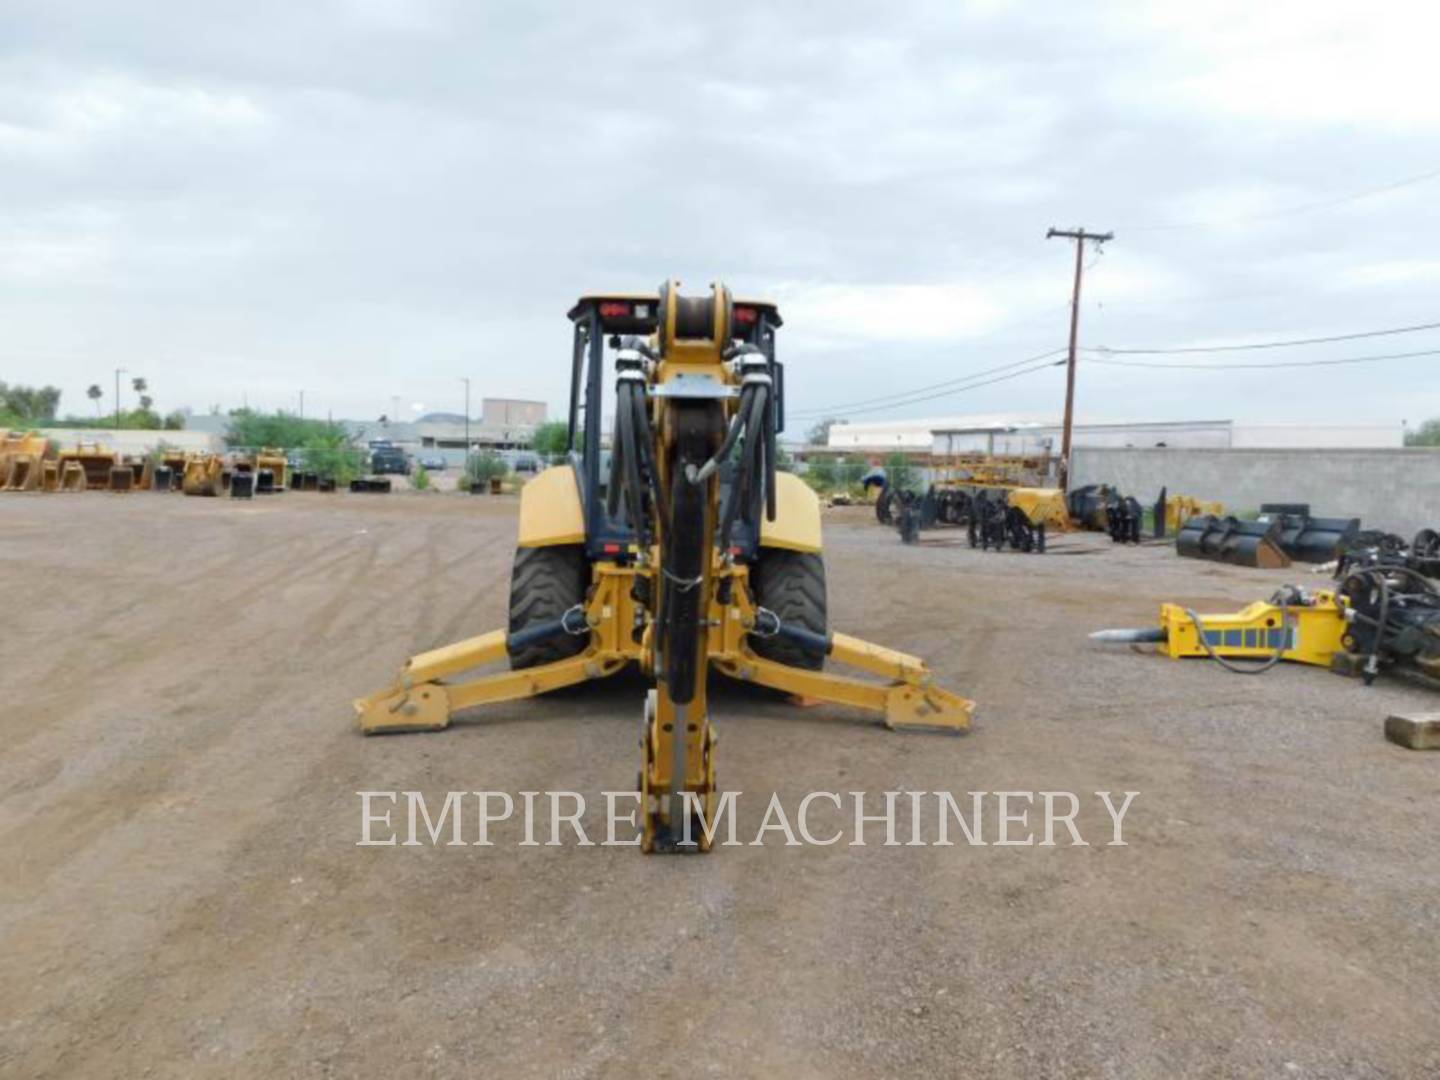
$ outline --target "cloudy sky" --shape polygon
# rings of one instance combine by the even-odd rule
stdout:
[[[112,386],[116,366],[147,378],[160,408],[282,407],[363,419],[400,409],[459,410],[465,374],[480,394],[565,400],[569,302],[586,289],[649,289],[669,275],[698,290],[714,279],[780,300],[792,422],[837,407],[854,419],[1060,409],[1064,372],[1052,367],[923,401],[908,392],[1044,354],[1065,344],[1073,248],[1044,236],[1049,225],[1115,231],[1102,253],[1089,252],[1080,340],[1091,348],[1175,348],[1327,336],[1440,322],[1439,175],[1440,123],[1439,9],[1427,3],[959,3],[493,4],[415,0],[172,2],[6,0],[0,68],[0,379],[60,385],[63,411],[88,412],[87,385]],[[1308,367],[1164,370],[1107,363],[1081,366],[1081,415],[1117,419],[1419,420],[1440,414],[1439,356]],[[1440,349],[1437,330],[1255,352],[1109,356],[1147,364],[1311,361]]]

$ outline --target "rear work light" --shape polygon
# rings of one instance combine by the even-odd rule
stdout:
[[[733,311],[734,320],[738,323],[745,324],[752,324],[756,322],[758,318],[758,311],[752,307],[736,307]]]
[[[630,303],[611,301],[599,303],[599,314],[603,317],[629,317],[632,311]]]

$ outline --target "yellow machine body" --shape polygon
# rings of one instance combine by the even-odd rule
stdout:
[[[1317,591],[1311,604],[1279,606],[1268,602],[1255,602],[1232,614],[1199,614],[1209,651],[1201,641],[1199,628],[1184,606],[1170,603],[1161,606],[1160,625],[1165,637],[1161,649],[1172,658],[1207,657],[1212,653],[1226,658],[1268,660],[1283,646],[1283,660],[1329,667],[1335,654],[1345,650],[1342,643],[1346,630],[1345,607],[1331,591]]]
[[[1166,532],[1177,532],[1190,518],[1202,515],[1226,516],[1226,508],[1222,502],[1202,500],[1188,495],[1168,495],[1165,501]]]
[[[573,321],[620,309],[619,324],[587,323],[615,335],[642,329],[652,332],[647,363],[629,362],[630,393],[643,380],[642,403],[653,444],[658,487],[677,516],[680,497],[693,510],[682,540],[667,535],[671,519],[655,513],[649,545],[608,546],[589,563],[590,582],[583,601],[556,624],[586,642],[574,655],[529,667],[476,676],[474,669],[506,661],[515,642],[502,629],[412,657],[393,684],[353,703],[360,728],[366,733],[442,730],[456,712],[485,704],[520,699],[616,673],[632,663],[654,682],[645,701],[640,779],[643,850],[676,850],[674,839],[695,810],[708,823],[716,795],[716,734],[708,715],[706,671],[712,667],[723,674],[809,699],[878,712],[887,726],[963,730],[970,726],[973,703],[937,685],[923,660],[839,633],[813,634],[807,648],[872,679],[786,664],[757,653],[751,639],[780,633],[784,625],[755,601],[750,565],[716,543],[721,488],[717,471],[678,472],[698,437],[711,438],[711,429],[694,426],[700,416],[732,422],[742,413],[742,364],[733,360],[733,301],[724,286],[715,285],[701,321],[690,310],[681,335],[677,282],[655,295],[585,297],[570,314]],[[521,549],[587,543],[585,507],[575,469],[568,465],[547,469],[522,490],[518,544]],[[761,514],[758,547],[808,554],[821,552],[820,507],[815,494],[797,478],[778,471],[774,479],[775,515]],[[694,647],[696,666],[687,693],[674,698],[661,666],[675,663],[669,649]],[[697,576],[678,577],[668,569],[667,554],[694,549],[701,542]],[[773,306],[746,301],[750,317],[780,324]],[[693,622],[677,620],[665,631],[667,603],[677,612],[693,608]],[[655,318],[636,328],[641,306]],[[699,851],[708,848],[708,839],[696,837]]]
[[[546,468],[521,489],[517,545],[522,548],[582,543],[585,539],[585,524],[577,477],[573,466],[567,464]]]
[[[220,455],[211,453],[194,453],[186,456],[180,484],[185,495],[215,497],[225,494],[225,471],[223,459]]]
[[[271,471],[275,490],[280,491],[286,490],[289,485],[289,465],[288,460],[282,450],[267,447],[262,449],[255,455],[254,462],[256,471],[267,469]]]
[[[1020,510],[1033,525],[1044,525],[1049,529],[1067,529],[1070,523],[1064,492],[1057,488],[1028,488],[1011,488],[1008,495],[1008,504]]]

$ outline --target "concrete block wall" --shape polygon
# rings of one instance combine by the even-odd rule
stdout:
[[[1421,527],[1440,528],[1440,449],[1260,449],[1112,448],[1076,447],[1073,452],[1071,487],[1106,482],[1149,505],[1165,485],[1170,492],[1223,501],[1231,512],[1255,511],[1265,502],[1307,502],[1317,517],[1361,517],[1363,528],[1381,528],[1410,538]]]

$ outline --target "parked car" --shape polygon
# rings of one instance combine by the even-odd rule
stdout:
[[[435,455],[423,456],[419,458],[419,465],[429,471],[443,471],[447,466],[446,460],[443,456]]]
[[[393,446],[380,446],[373,449],[371,455],[371,472],[375,475],[393,474],[409,476],[412,470],[411,458],[401,449]]]

